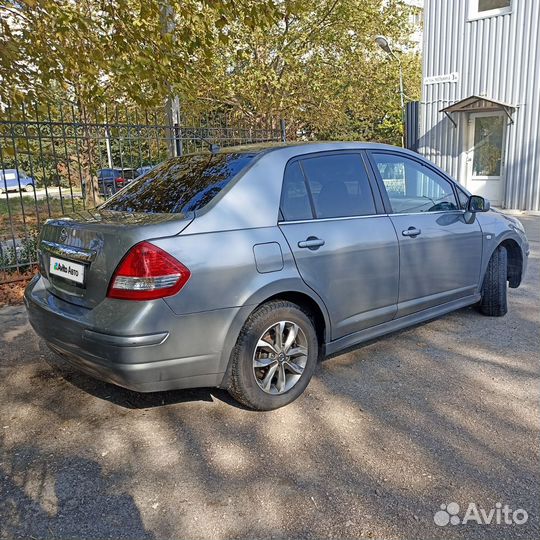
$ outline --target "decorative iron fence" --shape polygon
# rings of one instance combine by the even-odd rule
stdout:
[[[30,107],[0,107],[0,283],[9,279],[6,272],[29,269],[36,264],[36,239],[41,224],[45,219],[96,206],[131,180],[158,164],[168,157],[203,151],[213,144],[228,146],[262,142],[285,140],[285,125],[283,121],[261,121],[240,119],[229,113],[221,112],[198,114],[193,106],[185,107],[182,115],[177,108],[143,111],[125,106],[104,107],[97,111],[87,111],[65,104],[41,106],[37,104]]]

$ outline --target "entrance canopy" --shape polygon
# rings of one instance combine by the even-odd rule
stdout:
[[[495,100],[490,98],[473,95],[458,101],[440,110],[442,112],[451,120],[455,127],[457,127],[456,123],[449,113],[460,113],[465,112],[470,113],[503,111],[509,119],[512,124],[513,122],[511,114],[512,114],[516,107],[512,105]]]

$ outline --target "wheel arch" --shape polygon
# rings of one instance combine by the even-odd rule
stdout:
[[[263,302],[257,306],[258,307],[263,304],[275,300],[282,300],[289,301],[306,309],[312,314],[318,339],[321,346],[325,344],[327,340],[327,336],[328,328],[324,314],[319,305],[313,298],[304,292],[292,291],[283,291],[285,292],[278,293],[268,298]]]
[[[225,373],[220,387],[227,387],[230,374],[230,357],[241,330],[250,315],[263,304],[277,299],[290,301],[308,309],[313,315],[318,339],[322,350],[330,335],[330,319],[325,304],[319,296],[305,285],[303,281],[291,280],[286,280],[282,283],[274,283],[256,292],[238,313],[229,329],[224,347],[221,356],[220,364]]]
[[[523,253],[517,241],[511,238],[507,238],[498,245],[504,247],[507,251],[507,275],[510,288],[517,288],[521,282],[523,270]]]
[[[506,238],[501,238],[493,249],[489,252],[489,256],[485,260],[482,276],[480,283],[482,284],[487,270],[487,266],[492,257],[494,252],[500,247],[504,247],[507,252],[507,271],[509,286],[511,288],[517,288],[521,283],[523,274],[524,260],[523,252],[519,243],[516,239],[507,236]]]

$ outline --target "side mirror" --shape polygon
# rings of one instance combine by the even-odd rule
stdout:
[[[468,211],[473,213],[480,212],[486,212],[490,210],[490,204],[489,200],[477,195],[472,195],[469,199],[467,209]]]

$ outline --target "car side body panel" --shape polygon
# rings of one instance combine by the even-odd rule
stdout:
[[[154,244],[172,255],[190,270],[191,276],[181,293],[164,299],[175,314],[183,314],[251,305],[255,294],[272,283],[299,279],[298,271],[288,245],[277,226],[260,228],[210,232],[203,235],[189,233],[189,226],[178,236],[152,240]],[[280,264],[275,263],[272,267],[268,266],[265,272],[260,272],[257,267],[256,252],[254,246],[277,244],[281,253]]]
[[[426,212],[422,214],[398,214],[390,216],[399,239],[400,251],[400,275],[399,298],[397,317],[406,315],[460,298],[468,296],[476,292],[479,279],[482,256],[482,232],[477,221],[465,222],[463,211],[448,211],[444,212]],[[403,236],[411,227],[421,232],[417,237]]]
[[[379,215],[355,219],[338,219],[324,231],[335,252],[323,261],[321,276],[301,268],[311,252],[293,253],[300,238],[311,233],[309,227],[321,227],[322,220],[300,225],[280,223],[279,212],[283,176],[288,160],[313,153],[372,149],[406,153],[420,160],[417,154],[385,145],[361,143],[321,143],[284,146],[263,152],[203,209],[181,219],[163,214],[149,214],[142,224],[119,215],[119,222],[94,216],[84,220],[76,216],[44,226],[46,240],[66,249],[95,249],[96,281],[107,284],[118,263],[135,242],[146,240],[166,251],[189,269],[192,275],[179,294],[153,301],[127,301],[108,298],[104,290],[79,299],[72,290],[51,287],[44,276],[35,277],[24,294],[32,326],[52,347],[80,369],[105,380],[140,391],[224,385],[230,356],[243,325],[259,304],[281,295],[302,295],[316,305],[324,323],[324,353],[332,354],[361,342],[479,301],[483,277],[491,254],[501,242],[514,241],[522,256],[524,273],[529,244],[516,221],[494,211],[470,216],[464,211],[421,217],[431,223],[419,226],[433,230],[431,247],[413,250],[399,263],[399,237],[403,223],[381,210]],[[436,228],[456,228],[464,242],[439,244]],[[336,295],[332,288],[332,263],[343,266],[346,286]],[[407,270],[418,281],[398,291],[398,277]],[[347,234],[340,235],[339,224],[354,221]],[[417,302],[413,309],[398,310],[398,305]],[[68,229],[67,239],[59,239],[63,228]],[[105,238],[103,245],[96,241],[100,234]]]
[[[390,320],[395,316],[397,308],[399,273],[399,248],[394,228],[391,221],[386,215],[348,218],[312,220],[280,224],[294,254],[300,274],[307,285],[321,296],[330,314],[331,324],[331,338],[336,339],[364,328]],[[304,241],[312,236],[324,240],[324,245],[314,249],[298,247]]]

